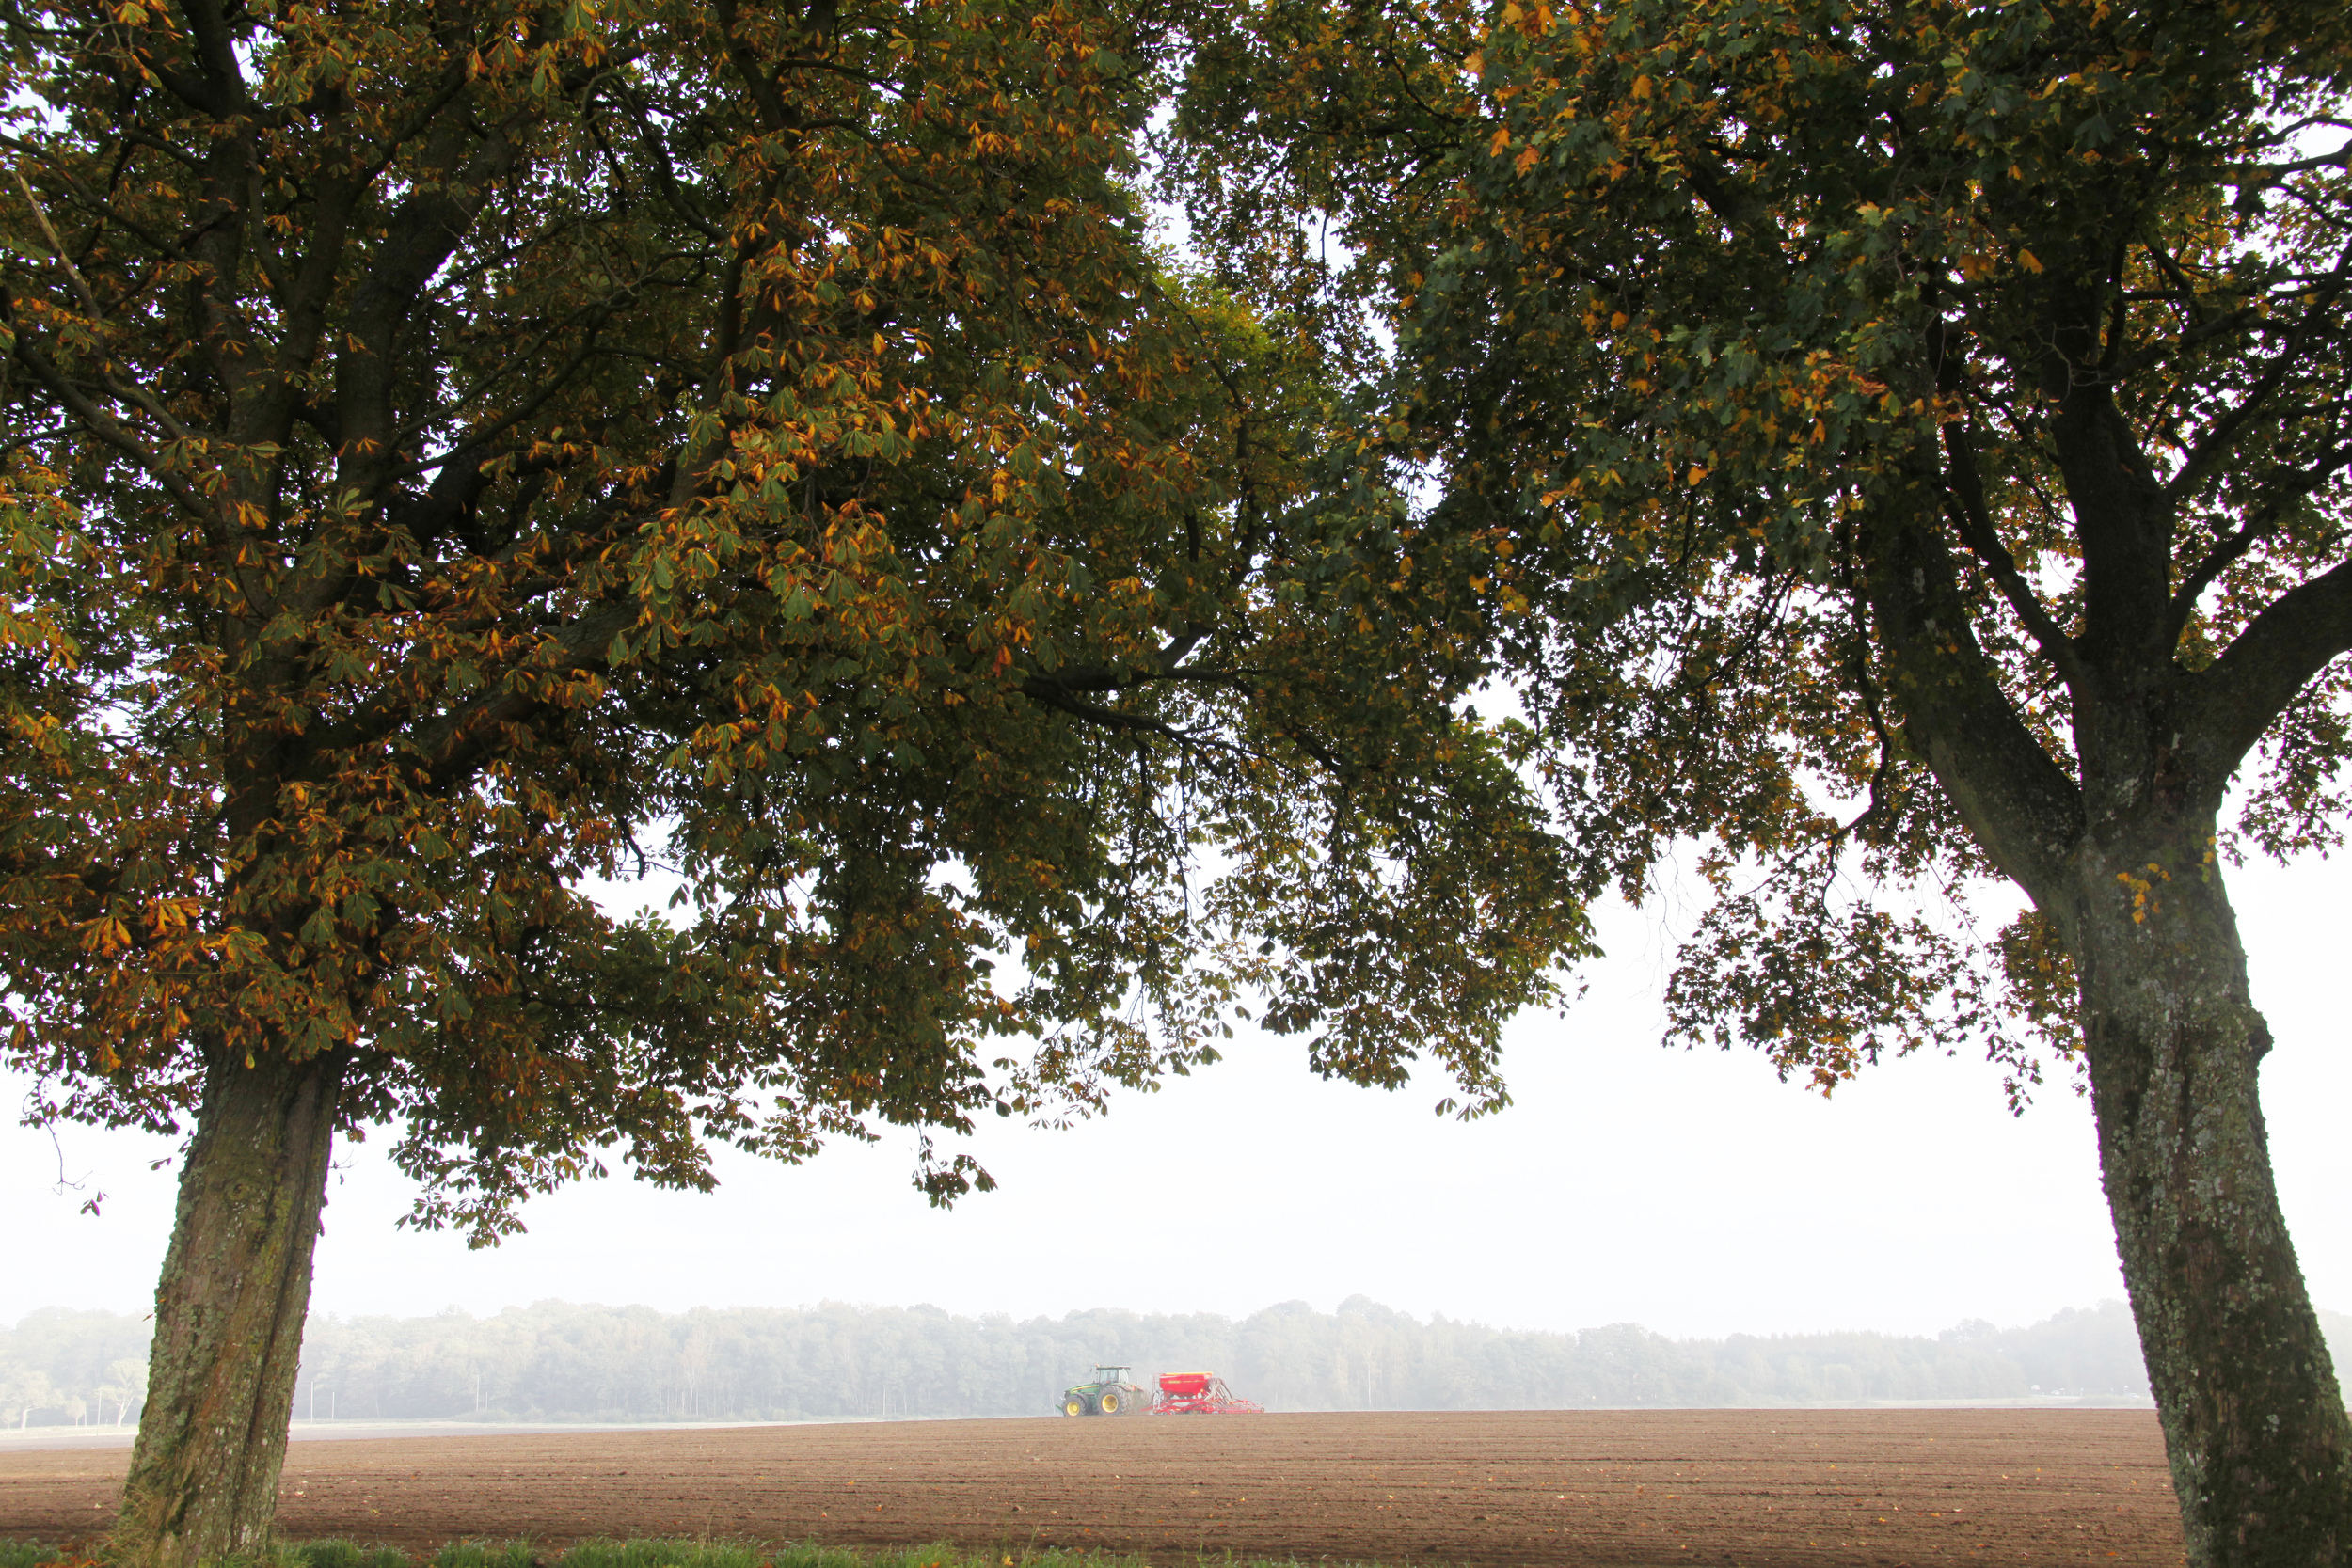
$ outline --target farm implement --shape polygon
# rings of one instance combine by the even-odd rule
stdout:
[[[1158,1392],[1150,1408],[1152,1414],[1263,1414],[1263,1406],[1255,1402],[1232,1396],[1221,1378],[1206,1373],[1169,1373],[1158,1378]]]
[[[1147,1402],[1144,1388],[1128,1380],[1131,1369],[1121,1366],[1097,1365],[1092,1381],[1066,1388],[1057,1406],[1065,1417],[1184,1414],[1263,1414],[1263,1404],[1233,1396],[1220,1378],[1209,1373],[1169,1373],[1159,1376],[1157,1395]]]

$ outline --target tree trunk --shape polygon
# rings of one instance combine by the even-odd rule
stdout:
[[[339,1052],[300,1063],[214,1056],[181,1179],[175,1226],[157,1291],[149,1388],[115,1536],[118,1559],[135,1568],[183,1568],[264,1551],[275,1513],[325,1191],[333,1124],[346,1057]]]
[[[2271,1037],[2250,1000],[2242,945],[2206,833],[2182,833],[2172,842],[2081,857],[2075,947],[2106,1196],[2170,1463],[2193,1568],[2312,1568],[2352,1560],[2352,1431],[2276,1196],[2256,1085]]]

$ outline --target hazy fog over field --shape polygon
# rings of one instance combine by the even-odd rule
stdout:
[[[619,1179],[572,1190],[525,1211],[531,1232],[490,1253],[394,1228],[408,1196],[373,1145],[342,1148],[317,1265],[316,1311],[347,1318],[432,1314],[453,1303],[480,1318],[545,1299],[644,1303],[662,1311],[824,1302],[933,1303],[949,1314],[1057,1318],[1094,1307],[1243,1319],[1275,1302],[1301,1300],[1326,1315],[1356,1294],[1408,1313],[1562,1333],[1629,1322],[1677,1338],[1861,1330],[1931,1337],[1966,1319],[2019,1327],[2122,1295],[2085,1103],[2056,1082],[2022,1119],[2006,1115],[1995,1071],[1981,1062],[1917,1058],[1883,1065],[1825,1104],[1747,1056],[1663,1053],[1654,1044],[1664,942],[1654,921],[1619,914],[1603,926],[1612,958],[1591,971],[1591,994],[1565,1018],[1521,1019],[1506,1059],[1518,1104],[1468,1127],[1433,1117],[1434,1084],[1388,1096],[1311,1080],[1293,1041],[1245,1037],[1225,1063],[1154,1095],[1120,1098],[1107,1119],[1062,1134],[990,1125],[976,1147],[1005,1188],[937,1213],[909,1188],[910,1144],[836,1148],[798,1171],[725,1158],[717,1196],[664,1195]],[[2256,991],[2280,1043],[2264,1069],[2273,1159],[2314,1300],[2352,1307],[2352,1144],[2339,1129],[2352,1088],[2340,911],[2352,906],[2352,867],[2340,863],[2233,873]],[[169,1141],[60,1129],[66,1190],[48,1133],[11,1126],[0,1134],[0,1173],[9,1203],[0,1325],[49,1306],[144,1312],[170,1219]],[[75,1212],[103,1188],[103,1218]]]
[[[1563,1334],[1506,1330],[1438,1318],[1422,1321],[1358,1296],[1325,1313],[1302,1302],[1281,1303],[1243,1318],[1099,1310],[1027,1320],[961,1317],[929,1307],[698,1309],[685,1314],[548,1301],[482,1319],[456,1310],[421,1318],[312,1318],[294,1404],[297,1420],[662,1421],[1044,1415],[1097,1361],[1125,1365],[1146,1388],[1163,1370],[1213,1370],[1276,1411],[1455,1410],[1795,1406],[1906,1402],[2146,1403],[2148,1384],[2129,1314],[2119,1301],[2014,1328],[1967,1322],[1931,1338],[1856,1333],[1673,1340],[1629,1323]],[[0,1427],[102,1424],[136,1418],[135,1370],[148,1327],[129,1315],[47,1309],[0,1332]],[[2352,1318],[2324,1315],[2339,1353],[2352,1350]]]

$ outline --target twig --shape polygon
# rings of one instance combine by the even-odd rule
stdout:
[[[41,230],[93,320],[103,321],[103,314],[90,288],[72,261],[68,250],[21,168],[12,166],[9,173],[31,209]]]

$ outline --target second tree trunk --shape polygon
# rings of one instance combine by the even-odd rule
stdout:
[[[2242,945],[2206,841],[2147,852],[2086,858],[2077,957],[2105,1186],[2195,1568],[2317,1568],[2341,1561],[2352,1541],[2352,1437],[2328,1354],[2303,1282],[2273,1182],[2256,1079],[2270,1036],[2250,1000]]]

